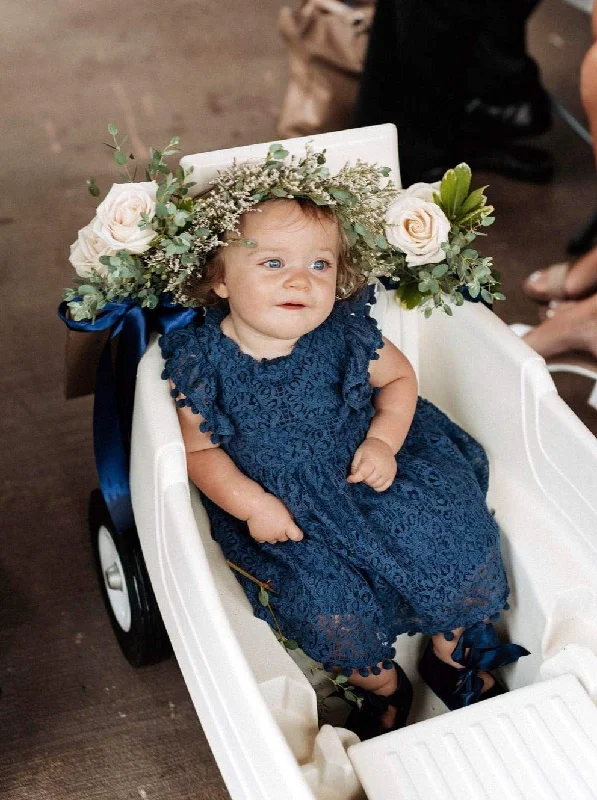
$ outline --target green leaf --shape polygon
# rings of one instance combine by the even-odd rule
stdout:
[[[401,283],[396,291],[396,295],[402,305],[408,309],[412,309],[420,305],[422,300],[424,299],[424,295],[419,291],[418,284],[416,281]]]
[[[494,300],[502,301],[506,300],[506,298],[504,294],[500,292],[494,292],[493,295]]]
[[[86,180],[86,184],[91,195],[95,197],[99,197],[100,193],[99,187],[97,185],[94,178],[92,177]]]
[[[266,160],[268,161],[277,160],[282,160],[286,158],[289,154],[280,143],[273,143],[269,148]]]
[[[445,304],[442,307],[444,312],[449,316],[453,316],[453,312],[449,305]]]
[[[185,211],[179,210],[174,215],[173,220],[174,224],[178,227],[183,227],[183,226],[189,218],[189,214]]]
[[[483,300],[487,303],[491,305],[493,302],[493,297],[491,293],[485,289],[481,289],[481,296]]]
[[[448,271],[449,267],[447,263],[443,262],[434,267],[431,275],[435,278],[440,278],[444,276]]]
[[[468,284],[468,290],[470,295],[473,299],[478,297],[478,296],[480,292],[480,285],[475,281],[474,281],[470,284]]]
[[[335,683],[339,684],[343,684],[348,682],[348,677],[341,673],[337,675],[335,679]]]
[[[157,201],[155,209],[155,214],[158,218],[163,219],[169,216],[169,212],[167,206],[163,203]]]
[[[269,596],[268,592],[264,589],[262,588],[259,593],[258,597],[259,601],[262,606],[267,607],[269,604]]]
[[[357,696],[352,691],[348,690],[347,689],[344,693],[344,695],[345,699],[355,703],[357,703]]]
[[[495,217],[489,216],[485,216],[481,222],[481,226],[487,227],[494,223],[495,219]]]
[[[121,166],[125,165],[127,161],[127,156],[122,152],[118,150],[114,152],[113,157],[114,161]]]
[[[484,192],[488,185],[486,185],[471,192],[466,199],[459,210],[459,214],[464,215],[486,205],[486,199]]]
[[[375,242],[378,248],[383,250],[388,249],[388,243],[384,235],[378,234],[375,238]]]
[[[109,122],[108,127],[108,131],[112,136],[116,136],[118,133],[118,129],[115,124]]]
[[[349,247],[354,246],[358,239],[358,235],[354,229],[351,228],[345,231],[346,236]]]
[[[440,186],[440,195],[443,207],[446,214],[451,221],[454,218],[468,195],[470,186],[471,176],[471,171],[469,165],[462,163],[447,171],[442,179]]]

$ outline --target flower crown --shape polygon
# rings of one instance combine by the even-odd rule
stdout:
[[[487,303],[501,298],[489,258],[482,258],[470,246],[482,227],[492,223],[492,207],[487,205],[483,188],[470,192],[471,171],[465,163],[447,172],[439,185],[417,184],[406,190],[398,190],[389,179],[390,169],[358,160],[331,176],[324,153],[307,146],[304,156],[290,156],[281,144],[272,144],[264,160],[235,164],[219,173],[206,192],[192,198],[191,170],[171,173],[163,160],[177,151],[178,138],[173,138],[163,151],[151,150],[146,182],[135,183],[128,170],[129,157],[123,151],[116,127],[110,125],[115,161],[125,168],[125,184],[115,184],[99,206],[93,221],[79,232],[77,241],[71,246],[70,260],[81,279],[76,287],[63,293],[73,320],[94,319],[106,304],[132,300],[147,308],[155,308],[166,293],[183,306],[194,307],[198,301],[184,293],[189,277],[200,277],[208,257],[234,239],[247,246],[256,246],[251,240],[242,239],[239,228],[241,216],[268,199],[303,198],[334,211],[346,235],[352,263],[366,278],[389,278],[397,287],[398,296],[407,307],[424,306],[426,316],[439,307],[451,315],[449,303],[462,304],[464,286],[472,297],[482,296]],[[87,182],[93,196],[100,195],[94,179]]]

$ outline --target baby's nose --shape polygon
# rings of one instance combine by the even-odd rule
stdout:
[[[301,289],[308,289],[310,285],[308,270],[299,267],[290,270],[286,278],[285,285],[290,288]]]

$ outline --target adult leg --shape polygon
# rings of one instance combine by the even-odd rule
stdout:
[[[571,299],[582,297],[597,290],[597,245],[581,257],[567,269],[562,269],[560,264],[532,273],[522,286],[526,294],[541,302],[545,302],[553,298],[558,299],[566,298]],[[580,81],[581,96],[593,138],[594,159],[597,165],[597,41],[588,49],[581,68]],[[544,347],[548,336],[555,332],[552,326],[540,332],[541,347]],[[597,2],[593,14],[593,36],[597,39]],[[578,318],[582,319],[582,312]],[[538,328],[536,334],[540,334]]]
[[[527,52],[526,27],[528,18],[540,0],[500,0],[488,4],[486,24],[478,39],[474,57],[468,71],[468,90],[469,100],[466,117],[467,129],[473,134],[489,137],[498,141],[510,138],[539,135],[548,130],[551,124],[551,111],[549,98],[541,83],[538,66]]]
[[[485,18],[487,0],[378,0],[357,103],[356,125],[366,125],[393,122],[398,126],[400,152],[404,184],[417,180],[429,169],[450,159],[458,147],[458,134],[464,108],[467,66],[473,55],[479,33]]]

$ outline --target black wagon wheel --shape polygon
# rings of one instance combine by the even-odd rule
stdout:
[[[112,521],[101,490],[97,489],[91,492],[89,503],[89,525],[96,567],[104,600],[113,629],[122,651],[129,662],[136,667],[158,663],[171,655],[171,647],[152,588],[143,557],[137,533],[134,527],[123,533],[117,531]]]

